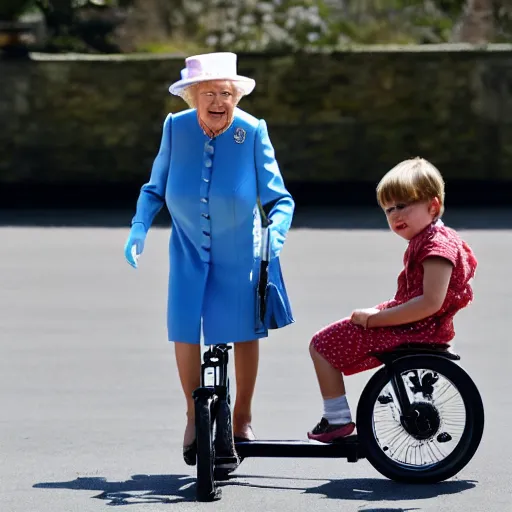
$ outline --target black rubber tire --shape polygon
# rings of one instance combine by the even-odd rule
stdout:
[[[231,412],[229,400],[219,399],[216,404],[215,439],[214,443],[216,459],[215,461],[214,474],[215,481],[224,481],[229,479],[229,475],[237,469],[240,463],[235,447],[233,439]],[[224,467],[226,464],[234,464],[229,468]]]
[[[208,502],[220,498],[220,490],[216,490],[214,476],[214,465],[215,455],[213,437],[213,412],[214,400],[210,397],[206,397],[202,399],[196,399],[195,405],[196,425],[197,461],[196,500],[202,502]]]
[[[436,483],[448,479],[456,474],[467,465],[474,455],[479,445],[483,434],[484,424],[484,409],[480,394],[475,384],[466,372],[459,366],[453,362],[438,356],[422,355],[403,357],[394,363],[397,374],[416,369],[430,369],[447,378],[458,390],[462,398],[466,411],[466,424],[459,443],[455,448],[444,460],[432,467],[428,467],[424,470],[408,468],[391,460],[380,447],[375,437],[373,426],[373,412],[376,401],[383,389],[390,381],[385,368],[381,369],[373,375],[365,387],[360,398],[357,411],[357,423],[358,437],[365,451],[366,457],[373,467],[383,475],[392,480],[405,483],[424,484]]]

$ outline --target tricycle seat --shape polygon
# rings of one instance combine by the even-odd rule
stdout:
[[[454,352],[449,344],[440,344],[424,342],[413,342],[402,344],[388,351],[377,353],[372,353],[372,355],[384,363],[388,363],[399,358],[409,355],[417,355],[421,354],[426,355],[437,355],[452,360],[460,360],[460,356]]]

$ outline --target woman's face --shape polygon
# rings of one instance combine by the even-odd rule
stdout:
[[[211,80],[213,81],[203,82],[198,84],[196,90],[196,105],[199,118],[213,133],[218,133],[225,129],[231,121],[234,109],[236,106],[237,100],[234,84],[228,80]]]

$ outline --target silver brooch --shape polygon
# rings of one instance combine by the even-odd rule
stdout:
[[[242,128],[236,128],[234,135],[234,139],[236,143],[241,144],[245,141],[246,133],[244,129]]]

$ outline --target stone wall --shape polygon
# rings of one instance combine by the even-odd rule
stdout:
[[[452,46],[393,48],[370,47],[332,54],[239,55],[239,72],[257,79],[254,94],[242,100],[241,107],[256,116],[266,119],[283,173],[289,182],[350,181],[375,182],[394,163],[411,156],[422,155],[438,165],[447,179],[512,181],[512,47],[494,45],[484,49]],[[141,183],[146,179],[159,144],[162,122],[167,112],[187,108],[183,101],[168,94],[167,88],[179,75],[184,57],[160,56],[53,56],[36,54],[27,62],[0,62],[0,183]]]

